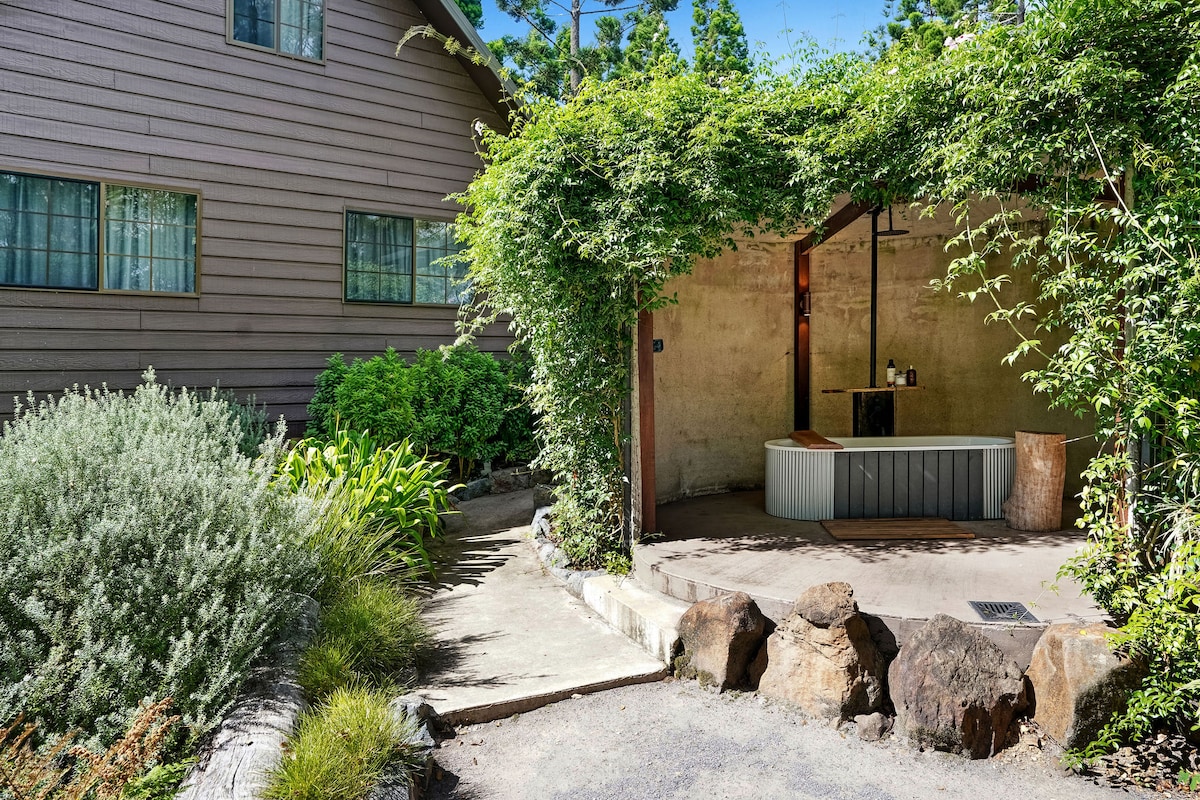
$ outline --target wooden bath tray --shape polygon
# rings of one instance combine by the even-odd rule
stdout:
[[[834,538],[841,541],[884,540],[942,539],[975,539],[972,533],[948,520],[940,518],[915,518],[846,519],[824,520],[820,523]]]

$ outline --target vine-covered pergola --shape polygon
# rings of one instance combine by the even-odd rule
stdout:
[[[484,132],[480,145],[488,167],[459,199],[467,209],[458,220],[485,321],[505,313],[535,362],[529,399],[541,418],[542,461],[561,481],[557,517],[561,543],[579,564],[619,569],[629,562],[622,444],[633,332],[643,315],[672,301],[662,293],[667,280],[759,231],[790,234],[806,226],[825,236],[834,198],[848,193],[854,210],[910,199],[956,208],[967,255],[954,260],[940,287],[972,299],[993,298],[1010,277],[989,271],[989,257],[1003,250],[1040,282],[1039,303],[998,304],[989,317],[1015,330],[1013,359],[1030,357],[1027,379],[1055,405],[1095,415],[1098,437],[1115,445],[1091,462],[1083,500],[1092,546],[1070,569],[1158,665],[1151,682],[1124,722],[1127,731],[1179,714],[1200,720],[1200,659],[1194,653],[1200,568],[1200,256],[1200,131],[1200,6],[1175,0],[1052,0],[1018,26],[984,25],[933,55],[903,41],[875,60],[846,55],[811,62],[792,75],[710,80],[701,75],[660,73],[599,85],[586,82],[569,103],[526,103],[510,133]],[[1046,235],[1016,225],[1020,203],[1044,216]],[[1062,348],[1042,353],[1041,335],[1049,329],[1067,338]]]

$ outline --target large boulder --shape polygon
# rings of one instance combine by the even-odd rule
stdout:
[[[979,631],[954,618],[939,614],[918,630],[903,644],[888,673],[891,698],[895,707],[897,730],[919,745],[963,754],[975,758],[985,758],[1004,747],[1013,719],[1027,706],[1025,686],[1020,668]]]
[[[840,721],[876,711],[883,698],[884,663],[853,598],[853,591],[849,584],[837,582],[811,587],[798,598],[792,612],[767,639],[767,664],[759,684],[760,694],[793,703],[812,716]]]
[[[748,685],[748,666],[761,648],[768,622],[753,599],[744,592],[734,592],[694,603],[683,615],[677,627],[683,647],[683,653],[676,662],[677,671],[681,677],[696,678],[702,683],[724,689]]]
[[[1034,719],[1048,735],[1066,748],[1080,748],[1090,742],[1114,713],[1124,708],[1130,690],[1137,686],[1146,672],[1141,664],[1113,653],[1107,637],[1117,631],[1100,622],[1084,626],[1073,624],[1055,624],[1047,628],[1035,647],[1026,676],[1033,689]]]

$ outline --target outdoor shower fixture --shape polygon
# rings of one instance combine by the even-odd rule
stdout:
[[[909,232],[894,227],[891,204],[888,209],[888,229],[884,231],[879,230],[879,216],[883,210],[883,206],[876,206],[871,211],[870,324],[870,372],[868,389],[853,392],[854,436],[893,436],[895,432],[895,392],[879,390],[877,377],[878,365],[877,343],[878,303],[878,239],[883,236],[899,236]]]
[[[877,303],[878,281],[878,238],[898,236],[910,233],[904,229],[895,229],[892,214],[892,205],[887,206],[889,222],[888,230],[882,231],[878,230],[878,218],[882,211],[882,206],[876,206],[871,212],[872,225],[871,248],[870,324],[870,380],[868,386],[877,389]]]

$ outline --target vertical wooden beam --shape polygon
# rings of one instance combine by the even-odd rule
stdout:
[[[641,480],[641,527],[643,533],[657,532],[656,509],[655,420],[654,415],[653,314],[647,310],[640,310],[638,318],[637,338],[638,400],[639,416],[639,461]]]
[[[806,313],[809,309],[810,297],[810,253],[803,249],[803,242],[796,242],[794,253],[794,303],[795,325],[794,348],[794,430],[802,430],[811,428],[810,411],[811,369],[810,320]]]

